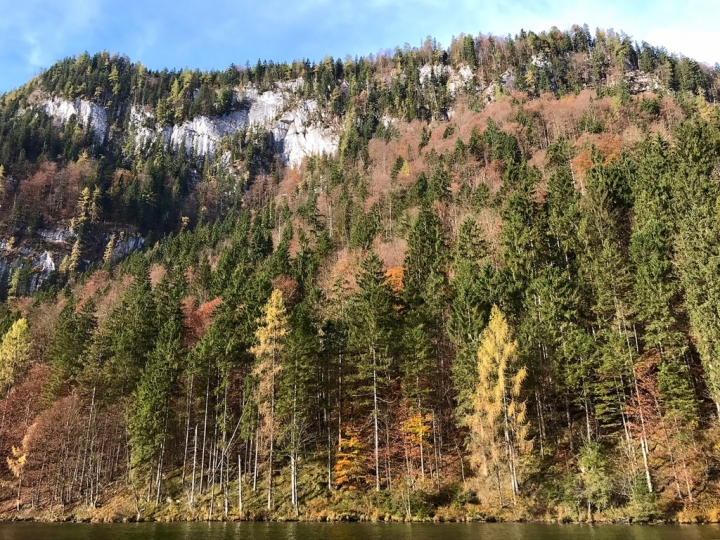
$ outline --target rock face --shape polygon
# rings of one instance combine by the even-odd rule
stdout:
[[[165,144],[170,146],[175,150],[184,147],[187,153],[195,152],[199,156],[213,155],[217,145],[223,137],[231,135],[247,125],[247,116],[243,111],[231,113],[225,116],[214,118],[199,116],[178,126],[167,127],[151,135],[148,139],[153,140],[158,136],[163,138]]]
[[[260,92],[253,86],[236,89],[236,97],[246,108],[218,117],[198,116],[179,125],[167,127],[156,127],[152,109],[135,105],[129,110],[128,135],[133,139],[135,148],[143,149],[160,138],[165,145],[177,150],[183,147],[186,152],[202,156],[212,156],[222,139],[244,129],[260,127],[272,135],[272,143],[282,162],[292,167],[299,165],[306,156],[337,153],[341,123],[320,109],[316,100],[302,99],[295,94],[305,84],[300,80],[276,84],[272,91]],[[40,103],[40,108],[58,124],[63,125],[74,115],[85,129],[92,127],[100,144],[106,140],[108,129],[107,113],[104,108],[86,100],[66,100],[59,98],[48,98]]]
[[[114,128],[110,134],[107,110],[88,100],[69,100],[40,94],[32,105],[46,113],[56,125],[63,126],[74,117],[83,129],[92,129],[99,144],[111,138],[123,148],[133,147],[141,151],[157,141],[170,148],[201,156],[215,157],[216,151],[223,139],[245,129],[260,128],[268,133],[272,144],[281,161],[292,167],[298,166],[307,156],[337,153],[342,123],[324,111],[315,100],[304,99],[297,94],[304,84],[302,79],[288,83],[278,83],[272,91],[260,92],[253,86],[236,89],[236,98],[243,108],[227,115],[215,117],[198,116],[179,125],[158,127],[152,108],[133,106],[127,112],[127,130],[119,135]],[[61,260],[71,252],[76,236],[68,227],[60,226],[56,228],[40,229],[20,247],[14,247],[5,240],[0,239],[0,279],[7,279],[18,270],[22,276],[22,287],[28,293],[37,290],[59,266]],[[116,231],[117,237],[111,258],[116,262],[144,246],[144,238]],[[100,254],[110,238],[109,233],[102,246],[95,246]]]
[[[141,236],[129,236],[121,233],[120,237],[116,242],[111,257],[112,262],[118,262],[136,250],[141,250],[144,246],[146,239]],[[109,236],[105,240],[109,242],[110,238]]]
[[[21,294],[28,294],[37,291],[59,266],[64,257],[69,256],[77,234],[67,227],[59,226],[58,227],[38,230],[32,238],[24,240],[20,246],[14,246],[6,239],[0,238],[0,282],[9,283],[12,275],[18,270],[22,276],[19,285]],[[119,231],[111,257],[113,262],[118,262],[134,251],[143,249],[146,240],[141,236]],[[110,238],[109,234],[94,245],[94,251],[101,254]],[[92,261],[84,259],[83,266],[89,265]]]
[[[606,83],[607,87],[614,87],[618,85],[622,82],[627,86],[628,92],[632,95],[636,95],[648,92],[654,92],[664,89],[664,85],[657,75],[639,70],[630,70],[618,73],[609,76]]]
[[[4,284],[10,283],[12,274],[17,270],[25,270],[25,277],[20,284],[22,294],[36,292],[44,282],[56,268],[55,261],[51,252],[46,250],[36,249],[26,246],[13,250],[8,250],[7,240],[0,240],[0,275],[4,280]]]
[[[146,107],[134,106],[129,110],[128,136],[132,137],[136,148],[141,149],[161,138],[164,144],[176,150],[184,148],[186,152],[202,156],[212,156],[221,140],[243,129],[259,127],[271,134],[274,147],[282,162],[292,167],[299,165],[306,156],[335,153],[338,149],[341,125],[337,120],[321,110],[316,101],[298,98],[295,92],[305,84],[300,80],[277,84],[272,91],[260,92],[252,86],[235,90],[240,102],[246,105],[244,109],[219,117],[198,116],[179,125],[156,128],[153,111]],[[84,128],[92,127],[99,143],[104,142],[107,136],[108,126],[107,114],[104,108],[86,100],[66,100],[59,98],[50,98],[41,102],[40,108],[57,123],[63,126],[74,114]]]
[[[642,93],[655,91],[663,89],[663,85],[659,78],[654,74],[636,70],[636,71],[627,71],[624,76],[628,86],[629,92],[634,95]]]
[[[195,152],[199,156],[211,156],[222,139],[243,129],[257,127],[264,129],[272,135],[272,143],[282,162],[292,167],[299,165],[306,156],[334,153],[338,150],[340,125],[320,110],[316,101],[299,99],[291,91],[302,83],[296,82],[295,86],[278,84],[274,90],[260,93],[253,87],[239,90],[238,94],[242,103],[249,104],[248,108],[219,117],[199,116],[180,125],[153,130],[145,126],[153,120],[152,112],[134,107],[131,113],[130,129],[134,134],[136,146],[143,146],[159,137],[163,138],[165,144],[176,150],[184,147],[187,153]]]
[[[546,68],[549,64],[549,60],[545,54],[533,54],[531,58],[531,62],[534,66],[542,68]]]
[[[441,65],[432,65],[426,64],[419,69],[419,81],[423,84],[431,78],[431,75],[437,78],[445,77],[447,81],[447,87],[451,96],[454,97],[464,88],[466,84],[472,81],[474,74],[469,65],[463,65],[457,70],[449,66]]]
[[[509,70],[499,76],[499,86],[497,81],[492,81],[483,91],[484,100],[488,103],[491,103],[495,101],[495,95],[498,88],[505,89],[510,89],[514,87],[515,77],[513,71]]]
[[[337,131],[324,125],[317,103],[313,100],[303,100],[292,109],[283,114],[275,123],[272,129],[273,138],[276,148],[283,161],[291,166],[297,166],[305,157],[313,155],[334,154],[338,151],[339,137]]]
[[[92,128],[99,143],[104,142],[107,133],[108,125],[106,112],[104,108],[89,101],[79,99],[71,101],[58,98],[53,98],[43,102],[41,106],[42,110],[56,122],[63,125],[74,115],[79,123],[86,129]]]

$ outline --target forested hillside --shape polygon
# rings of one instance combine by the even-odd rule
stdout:
[[[613,32],[578,27],[509,37],[459,36],[446,49],[432,40],[369,57],[233,66],[222,72],[153,71],[116,54],[85,54],[59,62],[21,88],[0,97],[0,284],[0,510],[7,518],[121,520],[170,519],[445,520],[536,519],[558,521],[631,520],[718,521],[720,513],[720,128],[720,65],[713,68]]]

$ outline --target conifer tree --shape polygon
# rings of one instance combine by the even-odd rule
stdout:
[[[95,309],[95,302],[91,299],[87,300],[78,312],[74,298],[70,297],[60,313],[52,339],[46,351],[46,357],[51,368],[46,389],[46,397],[49,402],[62,396],[69,387],[75,382],[83,367],[82,361],[90,343],[97,324],[94,313]]]
[[[444,261],[444,242],[440,221],[428,204],[424,203],[421,208],[408,238],[408,248],[405,256],[404,267],[404,288],[403,295],[409,305],[417,305],[422,302],[421,298],[428,275],[432,270],[437,274],[441,274]]]
[[[154,349],[158,326],[155,303],[153,296],[148,271],[145,267],[141,267],[133,278],[133,282],[120,303],[109,315],[104,325],[107,330],[106,353],[108,357],[104,366],[110,383],[113,389],[123,395],[129,395],[133,389],[150,353]]]
[[[184,351],[181,343],[182,331],[182,314],[181,309],[182,287],[176,282],[172,287],[166,275],[155,291],[158,300],[156,309],[161,320],[159,325],[160,329],[154,348],[149,354],[140,374],[134,396],[128,429],[130,437],[131,457],[130,462],[134,475],[145,475],[152,474],[151,466],[155,466],[154,478],[149,476],[148,503],[154,480],[155,487],[155,502],[159,503],[162,486],[164,458],[167,441],[167,434],[171,421],[171,398],[176,386],[175,381]]]
[[[303,447],[308,438],[308,433],[313,417],[318,412],[311,409],[312,397],[320,389],[315,385],[316,361],[320,353],[317,335],[311,315],[310,301],[295,307],[289,321],[291,329],[287,337],[287,353],[279,384],[277,411],[284,425],[281,429],[282,448],[290,458],[291,502],[296,516],[299,516],[299,462]]]
[[[505,317],[497,307],[493,305],[488,326],[483,332],[478,353],[478,380],[473,402],[474,412],[469,424],[472,432],[471,447],[471,463],[485,477],[494,476],[501,505],[503,489],[501,485],[502,467],[507,467],[513,502],[516,503],[520,488],[521,466],[521,456],[530,450],[530,443],[527,439],[528,425],[525,402],[521,398],[522,385],[526,377],[526,369],[518,364],[517,350],[518,344],[514,339]]]
[[[290,328],[282,293],[275,288],[264,308],[262,316],[259,320],[259,325],[255,334],[257,343],[251,350],[257,359],[254,374],[257,380],[256,389],[256,400],[260,417],[260,426],[268,446],[267,499],[267,510],[273,510],[273,484],[275,449],[277,440],[280,430],[280,424],[277,414],[277,396],[279,379],[282,373],[287,352],[286,341]]]
[[[370,403],[375,467],[375,490],[380,491],[380,416],[384,390],[387,383],[387,376],[393,360],[393,343],[396,330],[396,316],[391,289],[387,283],[382,263],[376,254],[371,251],[364,259],[357,281],[359,290],[353,298],[349,307],[347,320],[349,344],[357,355],[354,363],[358,395],[364,400],[369,399]]]
[[[4,334],[0,343],[0,395],[4,395],[28,366],[31,343],[27,319],[21,318],[14,322],[8,331]]]
[[[454,251],[453,276],[450,282],[451,306],[447,326],[448,335],[457,348],[456,354],[452,365],[452,375],[457,397],[456,419],[463,425],[472,409],[472,397],[474,393],[477,376],[477,349],[481,333],[487,322],[491,306],[492,283],[494,279],[494,267],[487,261],[483,261],[487,245],[477,224],[473,218],[467,217],[461,225],[456,246]]]
[[[113,254],[115,250],[116,244],[116,238],[115,233],[112,233],[106,245],[103,256],[103,261],[105,265],[110,265],[113,261]]]

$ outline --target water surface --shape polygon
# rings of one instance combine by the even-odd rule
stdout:
[[[676,540],[720,540],[720,525],[693,525],[689,526],[671,525],[653,526],[597,525],[489,524],[394,524],[356,523],[192,523],[88,524],[0,523],[0,539],[5,540],[252,540]]]

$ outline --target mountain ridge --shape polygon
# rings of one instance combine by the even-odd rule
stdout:
[[[462,35],[444,49],[433,42],[370,58],[258,65],[213,72],[149,71],[121,56],[84,55],[58,63],[22,89],[0,98],[0,230],[4,275],[0,311],[0,458],[0,512],[9,519],[121,521],[235,519],[374,520],[717,521],[720,490],[717,417],[720,381],[715,364],[720,333],[715,310],[720,291],[715,255],[720,242],[720,128],[718,71],[616,33],[575,28],[507,37]]]

